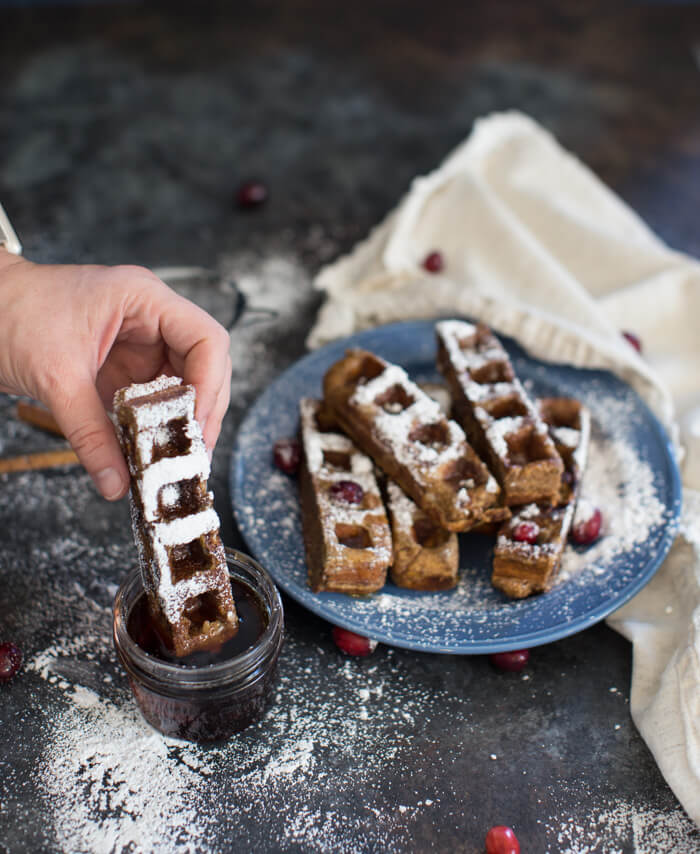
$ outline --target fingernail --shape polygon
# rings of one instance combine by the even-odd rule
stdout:
[[[207,447],[207,449],[206,449],[209,460],[210,464],[211,463],[213,456],[213,448]]]
[[[116,469],[110,467],[97,472],[94,476],[94,480],[99,491],[107,500],[114,500],[120,497],[123,491],[124,486],[122,478]]]

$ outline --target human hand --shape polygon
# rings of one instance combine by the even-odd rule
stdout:
[[[0,391],[31,396],[47,405],[102,495],[111,501],[122,497],[128,488],[128,470],[105,406],[110,409],[115,390],[131,383],[148,381],[161,374],[177,375],[196,387],[196,417],[202,426],[206,447],[212,452],[229,402],[231,373],[228,334],[224,328],[203,310],[174,292],[147,269],[129,266],[107,267],[80,265],[38,265],[0,250]]]

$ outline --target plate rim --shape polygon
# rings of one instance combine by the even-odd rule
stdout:
[[[636,575],[609,600],[565,623],[502,638],[444,645],[399,637],[380,629],[370,635],[373,639],[390,646],[421,652],[464,655],[489,654],[523,648],[532,648],[569,637],[598,623],[632,599],[654,576],[670,550],[680,525],[682,506],[682,481],[672,442],[666,430],[643,398],[627,383],[611,371],[583,367],[561,362],[549,362],[530,355],[515,339],[506,335],[498,337],[515,346],[534,364],[554,368],[561,368],[612,379],[634,393],[638,405],[653,428],[659,446],[663,451],[667,487],[671,500],[665,506],[668,516],[658,543],[656,555],[645,564],[643,572]],[[249,531],[245,514],[239,508],[237,484],[243,479],[244,459],[241,450],[241,438],[249,421],[253,418],[258,407],[288,375],[307,364],[322,360],[327,353],[348,347],[361,345],[364,339],[375,335],[388,336],[399,330],[404,334],[414,328],[426,331],[442,318],[438,317],[395,322],[369,328],[330,342],[299,357],[269,382],[247,409],[237,429],[232,446],[229,468],[229,482],[231,509],[242,538],[255,557],[260,560],[248,539]],[[342,614],[329,614],[323,598],[342,594],[306,590],[273,568],[266,566],[275,581],[283,591],[302,606],[331,624],[367,634],[367,628]],[[445,317],[475,322],[468,317],[453,314]]]

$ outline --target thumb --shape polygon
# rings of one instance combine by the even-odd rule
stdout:
[[[85,379],[70,390],[70,396],[47,401],[58,424],[103,497],[109,500],[120,499],[127,491],[129,480],[126,465],[113,425],[109,419],[93,382]]]

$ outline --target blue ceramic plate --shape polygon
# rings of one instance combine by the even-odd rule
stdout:
[[[472,654],[504,651],[540,645],[573,634],[603,619],[638,592],[654,574],[670,547],[677,527],[681,500],[680,478],[666,433],[634,390],[610,373],[536,361],[509,339],[503,339],[521,379],[535,395],[565,395],[579,398],[591,408],[593,423],[589,461],[583,484],[583,495],[602,508],[605,520],[602,539],[585,551],[567,547],[557,582],[550,592],[523,600],[510,600],[489,585],[493,539],[475,534],[460,534],[460,582],[454,590],[440,593],[421,593],[404,590],[388,583],[381,591],[363,599],[308,590],[296,481],[276,469],[271,458],[275,439],[297,434],[299,398],[320,395],[323,373],[351,346],[362,347],[404,367],[415,382],[436,382],[434,322],[418,321],[379,327],[331,344],[302,358],[272,383],[251,408],[239,430],[230,468],[233,508],[238,525],[254,556],[266,567],[283,590],[313,612],[336,624],[395,646],[423,651]]]

